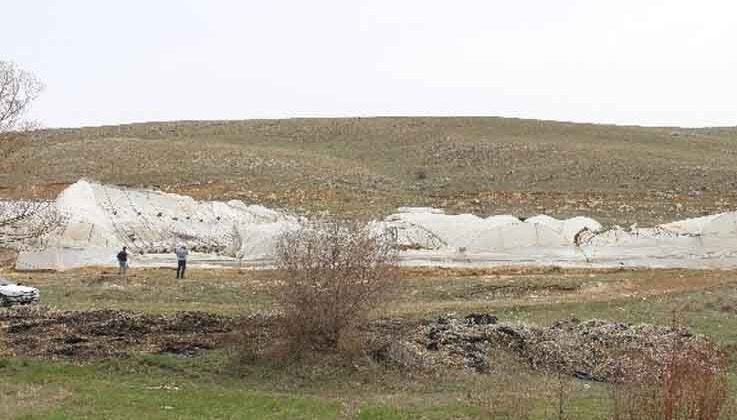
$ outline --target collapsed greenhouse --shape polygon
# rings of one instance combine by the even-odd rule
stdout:
[[[432,208],[399,208],[397,213],[371,223],[371,229],[392,234],[401,250],[401,264],[417,266],[486,266],[528,264],[533,265],[722,268],[737,267],[737,211],[680,221],[649,228],[605,227],[593,219],[579,216],[562,221],[543,214],[522,220],[512,215],[497,215],[484,218],[469,214],[450,215]],[[270,264],[276,242],[281,234],[300,227],[304,220],[293,214],[239,201],[198,201],[186,196],[154,191],[110,186],[81,179],[64,190],[55,201],[53,209],[65,215],[63,225],[49,234],[24,245],[17,259],[16,268],[24,270],[62,270],[86,266],[115,265],[114,255],[125,245],[133,255],[133,266],[166,266],[175,264],[174,247],[185,245],[192,251],[192,264],[204,266],[266,267]]]

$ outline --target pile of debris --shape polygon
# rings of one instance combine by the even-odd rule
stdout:
[[[534,369],[551,372],[560,372],[587,380],[608,381],[634,367],[633,358],[655,365],[654,372],[667,363],[674,351],[691,350],[704,353],[705,358],[711,357],[706,350],[708,343],[706,338],[694,335],[682,328],[662,327],[644,324],[635,325],[597,320],[582,321],[575,319],[557,322],[548,328],[536,327],[520,323],[502,323],[492,314],[473,314],[463,317],[450,314],[420,324],[403,339],[388,344],[377,353],[378,358],[400,365],[411,365],[434,369],[441,368],[467,369],[482,372],[488,371],[494,362],[493,355],[495,350],[509,352]]]
[[[38,302],[40,294],[38,289],[31,287],[15,284],[0,276],[0,306],[5,307],[16,305],[26,305]]]
[[[636,325],[597,320],[582,321],[575,319],[557,322],[546,328],[517,323],[500,322],[493,314],[480,313],[463,317],[451,314],[424,321],[381,320],[370,323],[368,331],[370,354],[376,360],[384,364],[414,371],[468,370],[481,373],[491,371],[497,355],[503,351],[536,370],[575,376],[582,379],[608,382],[634,375],[652,375],[655,380],[676,354],[686,354],[689,360],[707,367],[719,365],[719,354],[706,338],[692,334],[683,328],[654,326],[645,324]],[[56,311],[34,304],[0,311],[3,347],[12,354],[41,357],[66,357],[81,359],[122,356],[132,353],[172,353],[189,355],[198,351],[232,345],[235,336],[256,344],[271,341],[278,317],[270,315],[231,318],[199,312],[182,312],[171,315],[155,315],[110,310],[88,311]]]
[[[28,356],[53,357],[60,356],[81,359],[122,356],[133,352],[150,353],[172,353],[189,355],[201,350],[214,348],[222,344],[237,325],[236,319],[200,312],[181,312],[171,315],[154,315],[112,310],[80,311],[56,311],[43,306],[36,305],[8,309],[0,312],[0,323],[3,327],[4,347],[12,353]]]

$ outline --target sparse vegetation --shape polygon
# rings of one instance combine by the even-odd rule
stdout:
[[[627,226],[636,222],[642,226],[737,208],[736,181],[737,129],[682,129],[679,137],[670,136],[672,129],[611,126],[481,117],[477,118],[378,118],[173,122],[42,131],[0,160],[0,197],[24,197],[31,193],[25,187],[33,184],[35,193],[51,195],[84,176],[106,183],[155,188],[205,199],[240,199],[247,202],[307,212],[343,210],[352,214],[387,214],[399,206],[413,205],[443,207],[458,212],[531,216],[544,212],[557,217],[590,216],[603,223]],[[426,171],[427,178],[418,183],[418,169]],[[33,169],[23,163],[33,155]]]
[[[34,124],[22,120],[42,89],[42,85],[35,76],[12,63],[0,60],[0,160],[6,160],[14,153],[24,147],[27,143],[28,131]],[[32,239],[40,238],[51,230],[59,228],[64,218],[49,201],[39,199],[27,183],[19,187],[26,199],[12,202],[4,201],[0,195],[0,249],[15,247]],[[30,167],[30,158],[26,157],[23,167]]]
[[[656,363],[643,353],[622,355],[628,366],[608,389],[612,399],[612,420],[715,420],[731,418],[737,413],[731,393],[725,356],[720,350],[709,344],[704,344],[697,348],[682,345],[677,341],[668,351],[666,365]]]
[[[18,283],[39,287],[43,304],[0,309],[0,419],[227,419],[486,420],[734,420],[737,416],[737,270],[647,270],[544,267],[501,267],[490,269],[399,268],[397,244],[358,219],[377,220],[401,206],[441,207],[450,213],[513,214],[521,220],[543,212],[555,217],[590,216],[609,226],[648,225],[737,209],[737,128],[699,129],[630,127],[497,118],[363,118],[180,122],[43,130],[25,118],[43,86],[33,75],[12,64],[0,60],[0,274]],[[284,234],[276,246],[275,266],[261,270],[190,270],[190,278],[174,281],[171,270],[135,267],[126,278],[95,268],[58,272],[18,272],[11,267],[24,246],[43,247],[44,236],[64,223],[51,198],[81,177],[124,186],[157,189],[209,200],[235,200],[288,210],[305,221],[341,213],[343,220],[325,218]],[[116,225],[99,233],[93,221],[96,211],[85,207],[58,246],[115,234],[136,242],[138,235]],[[249,235],[208,204],[218,224],[236,244]],[[573,237],[578,253],[593,261],[583,250],[590,232],[586,228]],[[117,216],[121,201],[134,202],[127,191],[114,201],[106,191],[108,207]],[[211,224],[197,216],[176,214],[171,223],[198,219],[202,227]],[[212,245],[191,246],[193,253],[223,251]],[[154,212],[158,221],[168,220],[163,202]],[[453,247],[471,263],[471,246]],[[404,252],[433,248],[429,245],[405,245]],[[252,219],[269,219],[254,209]],[[25,296],[10,283],[5,290]],[[165,252],[169,245],[146,247]],[[670,322],[677,311],[683,323]],[[176,238],[190,237],[183,227]],[[159,230],[142,223],[147,233]]]
[[[369,226],[358,222],[326,219],[308,225],[298,230],[284,233],[276,247],[275,265],[279,279],[274,298],[284,313],[284,330],[295,351],[310,350],[337,350],[347,332],[354,330],[367,320],[368,315],[388,298],[391,288],[396,286],[398,281],[398,252],[394,243],[385,235],[372,231]]]
[[[495,418],[545,420],[564,418],[572,420],[613,420],[616,412],[624,420],[626,404],[664,395],[655,373],[641,375],[647,381],[607,383],[533,367],[518,352],[492,348],[485,373],[445,367],[427,370],[408,352],[401,368],[379,360],[370,354],[348,359],[327,350],[285,365],[262,358],[234,366],[230,334],[246,328],[249,342],[273,343],[274,320],[278,319],[272,293],[280,278],[273,271],[193,270],[190,280],[172,282],[172,270],[133,268],[127,284],[116,284],[116,278],[92,269],[55,273],[2,273],[12,280],[41,288],[43,302],[54,307],[47,312],[26,308],[10,321],[3,309],[3,348],[0,411],[6,418],[93,418],[101,413],[107,418],[223,418],[402,419],[413,418],[474,420]],[[575,317],[583,320],[597,318],[626,323],[645,322],[669,327],[674,309],[679,311],[691,332],[705,335],[723,358],[714,358],[717,376],[701,375],[701,367],[673,363],[665,366],[678,374],[677,396],[700,398],[679,400],[679,407],[722,404],[722,420],[731,420],[729,405],[735,394],[735,360],[732,348],[737,342],[737,323],[732,313],[721,311],[722,306],[737,301],[734,271],[541,269],[520,267],[470,270],[434,269],[401,269],[393,304],[369,316],[368,333],[404,339],[418,326],[452,311],[462,320],[467,313],[495,313],[503,322],[517,322],[552,330],[556,321]],[[667,360],[682,361],[696,359],[693,353],[665,353]],[[656,372],[647,359],[633,357],[642,372]],[[177,312],[195,310],[225,315],[181,314]],[[569,352],[576,342],[561,346],[561,352]],[[645,411],[645,402],[633,409]]]

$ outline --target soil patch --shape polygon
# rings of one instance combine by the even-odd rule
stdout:
[[[14,355],[42,357],[67,357],[77,359],[86,359],[121,356],[132,352],[147,353],[158,353],[167,352],[181,354],[191,354],[200,350],[214,348],[221,344],[240,322],[236,319],[200,312],[182,312],[172,315],[153,315],[111,310],[87,311],[56,311],[40,306],[30,306],[10,309],[0,312],[0,322],[4,331],[5,348]]]

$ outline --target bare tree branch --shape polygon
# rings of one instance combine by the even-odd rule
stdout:
[[[66,216],[58,211],[53,201],[0,201],[0,248],[22,249],[30,247],[40,247],[45,245],[45,240],[53,233],[57,231],[65,224]]]
[[[13,63],[0,61],[0,157],[5,158],[11,154],[19,144],[29,138],[28,134],[38,126],[33,123],[22,120],[32,103],[39,95],[43,87],[41,83],[34,75],[21,69]],[[37,246],[50,233],[62,226],[66,217],[58,212],[54,202],[48,201],[27,200],[25,201],[0,201],[0,248],[12,248],[19,249],[32,245]]]
[[[336,348],[343,334],[352,326],[363,321],[370,311],[383,303],[398,280],[398,253],[396,244],[391,237],[383,232],[373,232],[365,222],[326,219],[305,224],[302,229],[283,233],[277,245],[275,255],[275,265],[280,275],[280,281],[274,292],[275,300],[281,304],[286,320],[285,332],[297,351],[309,347]]]
[[[42,83],[32,74],[21,69],[13,63],[4,61],[0,61],[0,133],[6,133],[17,130],[21,124],[22,119],[29,109],[32,103],[39,95],[43,88]]]

